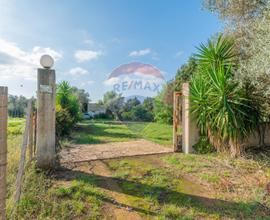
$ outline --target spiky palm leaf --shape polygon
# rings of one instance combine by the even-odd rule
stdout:
[[[259,114],[257,110],[252,107],[251,103],[243,89],[239,87],[237,82],[232,77],[232,69],[236,66],[234,61],[235,57],[233,43],[230,39],[220,35],[216,41],[209,41],[207,46],[202,44],[199,49],[199,53],[196,55],[199,65],[199,73],[192,79],[190,88],[191,108],[191,112],[195,117],[202,134],[214,135],[214,139],[219,140],[215,143],[217,148],[222,148],[226,143],[231,146],[231,151],[239,153],[239,141],[247,136],[254,128],[258,122],[259,118]]]
[[[200,66],[205,68],[209,68],[213,66],[218,69],[221,66],[234,66],[235,64],[235,59],[236,55],[234,49],[234,43],[232,39],[228,37],[224,37],[221,33],[216,40],[209,40],[207,44],[208,45],[201,44],[200,47],[197,47],[199,53],[195,54],[195,56],[198,60],[200,64]]]

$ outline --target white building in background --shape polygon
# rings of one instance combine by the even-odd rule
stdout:
[[[103,106],[99,104],[95,103],[88,103],[87,110],[88,114],[92,117],[97,116],[97,115],[106,113],[106,108]]]

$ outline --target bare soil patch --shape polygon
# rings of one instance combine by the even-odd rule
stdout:
[[[61,163],[68,163],[72,162],[74,163],[78,162],[98,160],[109,159],[124,157],[129,157],[134,156],[145,155],[158,154],[169,153],[173,151],[172,147],[160,145],[147,140],[140,139],[140,140],[129,141],[123,142],[117,142],[101,144],[94,144],[72,145],[69,147],[62,150],[60,154],[60,159]]]

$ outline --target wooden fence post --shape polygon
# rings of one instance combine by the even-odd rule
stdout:
[[[0,87],[0,220],[5,220],[6,218],[6,185],[7,155],[7,121],[8,115],[7,111],[8,93],[8,88],[6,87]]]
[[[21,154],[19,167],[16,180],[16,188],[14,200],[15,204],[17,204],[20,198],[22,182],[24,171],[26,156],[26,152],[28,143],[30,123],[30,117],[32,109],[32,100],[30,100],[28,101],[27,112],[25,129],[24,133],[22,146],[21,150]]]
[[[33,114],[33,136],[34,134],[33,141],[33,154],[36,155],[36,144],[37,130],[37,114],[36,110]]]
[[[31,162],[33,155],[33,115],[32,106],[32,102],[31,104],[30,119],[29,128],[28,143],[29,155],[29,159]]]

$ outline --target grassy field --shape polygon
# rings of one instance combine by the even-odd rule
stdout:
[[[147,123],[141,122],[131,123],[133,122],[128,123],[109,121],[97,121],[89,120],[79,123],[77,127],[71,136],[74,143],[79,144],[84,144],[101,143],[112,142],[125,141],[143,138],[160,144],[167,145],[172,145],[172,126],[170,125],[154,123]]]
[[[270,153],[265,152],[249,155],[244,158],[232,159],[225,155],[216,154],[196,155],[172,154],[164,156],[147,156],[87,163],[69,167],[63,167],[55,172],[44,173],[36,169],[34,164],[27,166],[23,187],[21,200],[14,214],[15,219],[65,220],[76,219],[112,219],[120,217],[113,209],[122,209],[129,213],[135,213],[143,219],[171,220],[182,219],[269,219],[270,213],[270,196],[265,189],[270,180]],[[73,141],[77,143],[102,143],[144,138],[163,144],[169,144],[171,136],[171,126],[151,123],[147,125],[138,123],[125,125],[108,122],[88,122],[81,123],[73,134]],[[7,203],[8,219],[10,219],[11,211],[14,206],[12,197],[19,159],[20,149],[22,138],[21,132],[23,128],[23,120],[14,119],[9,121],[8,152],[8,199]],[[108,212],[117,214],[111,218],[107,216]],[[104,166],[102,171],[100,164]]]
[[[22,142],[22,136],[25,120],[16,118],[8,120],[8,171],[7,182],[8,186],[7,207],[7,219],[11,219],[12,211],[14,211],[14,218],[19,220],[40,219],[56,220],[63,219],[73,219],[73,216],[88,216],[83,219],[99,219],[101,213],[102,203],[100,199],[104,197],[103,192],[93,185],[94,180],[81,175],[64,187],[57,181],[51,173],[44,173],[35,168],[35,164],[27,165],[25,172],[21,199],[16,209],[14,207],[13,194],[15,190],[15,184],[20,156],[20,150]]]

